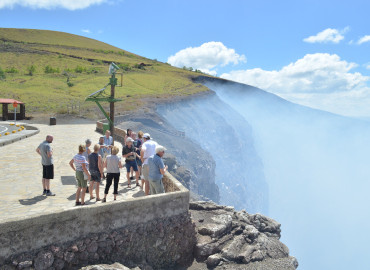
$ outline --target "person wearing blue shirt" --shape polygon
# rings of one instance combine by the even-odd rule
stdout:
[[[111,149],[113,146],[113,139],[111,135],[110,137],[110,132],[108,129],[105,133],[104,140],[104,145],[108,146],[107,147],[106,149],[107,151],[107,155],[110,155],[111,153]]]
[[[164,165],[162,158],[166,149],[162,146],[158,145],[155,149],[156,154],[149,157],[148,160],[149,172],[148,176],[149,180],[149,186],[151,195],[163,193],[165,193],[164,186],[162,180],[163,177],[168,168],[168,167]]]

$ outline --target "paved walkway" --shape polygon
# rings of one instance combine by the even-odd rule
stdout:
[[[39,128],[41,132],[31,137],[8,145],[0,147],[0,181],[1,185],[0,192],[0,220],[3,221],[11,219],[39,214],[52,212],[57,209],[68,209],[75,206],[75,201],[76,183],[73,170],[69,167],[69,162],[76,153],[79,144],[84,143],[85,139],[90,138],[93,142],[93,146],[101,135],[95,131],[95,124],[65,124],[52,126],[37,124],[30,124]],[[37,154],[35,150],[40,143],[44,140],[47,134],[54,135],[54,140],[52,144],[53,151],[55,175],[54,180],[51,180],[51,190],[57,195],[53,197],[42,196],[42,183],[41,185],[42,172],[41,157]],[[132,189],[127,189],[127,183],[125,169],[121,169],[118,200],[124,200],[128,198],[144,196],[144,192],[134,185]],[[108,203],[113,200],[113,184],[107,198]],[[95,199],[90,202],[88,194],[85,201],[89,204],[96,204]],[[103,197],[105,181],[104,185],[100,185],[100,196]],[[118,142],[117,146],[122,150],[122,145]]]

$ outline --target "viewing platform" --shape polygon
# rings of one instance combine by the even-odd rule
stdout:
[[[1,147],[0,166],[2,188],[0,192],[0,238],[3,244],[0,248],[0,266],[12,256],[25,253],[30,255],[36,264],[36,256],[41,249],[51,249],[52,245],[65,246],[66,250],[72,242],[90,237],[92,233],[99,236],[105,233],[124,228],[135,230],[136,226],[144,227],[159,219],[164,221],[169,220],[166,231],[171,231],[171,222],[179,217],[189,223],[188,215],[189,201],[189,191],[167,172],[164,178],[165,194],[146,196],[140,188],[135,186],[135,180],[131,180],[133,188],[128,188],[125,168],[121,169],[121,173],[117,201],[113,201],[112,188],[105,203],[89,200],[89,193],[85,196],[86,206],[75,206],[76,182],[74,172],[69,166],[69,162],[77,152],[78,145],[83,143],[88,138],[93,141],[91,149],[102,135],[96,132],[96,124],[79,119],[74,122],[50,126],[41,124],[29,124],[41,130],[37,135]],[[53,135],[54,139],[52,144],[55,176],[51,183],[51,190],[57,196],[43,196],[41,183],[42,173],[41,158],[35,150],[48,134]],[[105,179],[100,186],[100,198],[104,195]],[[81,265],[80,260],[73,262],[63,261],[64,265],[70,264]],[[114,143],[120,148],[119,157],[122,150],[121,143]]]

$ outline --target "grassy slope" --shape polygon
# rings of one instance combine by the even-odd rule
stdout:
[[[0,66],[3,70],[14,68],[19,72],[15,73],[6,73],[6,80],[0,80],[0,98],[13,98],[18,99],[26,103],[26,111],[27,115],[38,113],[65,113],[68,105],[80,103],[84,115],[90,117],[101,117],[94,103],[83,101],[87,95],[103,87],[109,82],[108,68],[110,61],[131,68],[123,73],[123,87],[116,87],[116,97],[123,98],[122,102],[117,103],[116,112],[122,112],[145,106],[145,101],[149,98],[159,99],[190,95],[204,91],[208,91],[206,87],[192,82],[191,78],[197,76],[197,73],[175,68],[169,65],[139,56],[102,42],[80,36],[64,33],[44,30],[12,29],[0,28]],[[45,74],[44,70],[47,65],[60,71],[56,73]],[[27,68],[33,64],[36,68],[36,73],[32,76],[27,75]],[[67,78],[62,72],[66,70],[71,76],[70,81],[75,85],[68,87]],[[140,63],[150,64],[144,70],[133,67]],[[75,69],[78,65],[87,70],[81,73],[76,73]],[[88,72],[93,70],[97,73]],[[108,108],[107,103],[104,107]]]

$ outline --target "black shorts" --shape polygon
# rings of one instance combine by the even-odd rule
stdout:
[[[53,164],[51,165],[43,165],[43,178],[46,179],[53,179],[54,177],[54,169]]]

